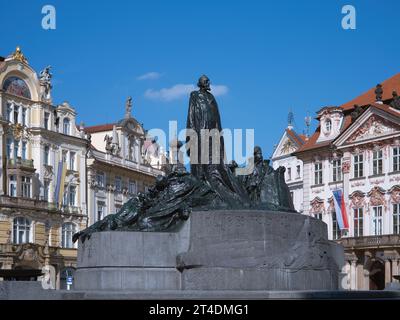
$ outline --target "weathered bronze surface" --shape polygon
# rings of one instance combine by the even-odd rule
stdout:
[[[252,173],[246,176],[235,176],[234,170],[237,165],[233,163],[229,165],[224,163],[224,142],[221,136],[220,144],[216,144],[220,150],[218,161],[212,161],[212,157],[214,145],[209,138],[198,149],[198,161],[200,162],[202,154],[205,148],[209,151],[208,162],[196,163],[191,163],[191,173],[186,172],[184,166],[180,163],[168,165],[166,176],[159,176],[154,187],[144,194],[140,193],[125,203],[118,213],[109,215],[81,232],[76,233],[73,237],[73,242],[81,238],[82,242],[94,232],[110,230],[129,231],[171,231],[178,228],[189,216],[191,210],[242,209],[262,209],[277,211],[295,212],[292,200],[284,178],[285,169],[281,167],[275,170],[270,166],[268,160],[263,160],[261,148],[256,147],[254,151],[254,169]],[[187,128],[195,131],[200,138],[202,129],[216,129],[221,132],[222,127],[217,103],[214,97],[210,92],[210,81],[205,75],[199,79],[198,85],[200,89],[191,93],[190,98],[187,123]]]

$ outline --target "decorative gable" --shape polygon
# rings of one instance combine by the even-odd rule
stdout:
[[[399,130],[399,126],[383,118],[374,114],[369,117],[367,121],[362,124],[351,136],[351,137],[346,141],[350,143],[357,142],[377,138],[377,137],[389,135],[395,133]]]
[[[334,142],[334,146],[339,148],[351,145],[357,145],[367,143],[370,141],[375,141],[394,137],[400,133],[400,117],[395,115],[394,111],[389,106],[383,105],[382,106],[376,105],[372,105],[354,120],[351,124]]]

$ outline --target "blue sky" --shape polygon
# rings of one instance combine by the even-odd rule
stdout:
[[[207,0],[197,1],[84,1],[36,1],[32,0],[10,1],[0,0],[0,31],[0,55],[5,56],[11,53],[17,44],[21,46],[31,65],[38,71],[49,64],[53,66],[54,82],[53,97],[56,104],[66,100],[78,110],[78,121],[82,120],[88,125],[115,122],[123,117],[125,99],[130,94],[133,98],[133,115],[149,129],[160,128],[168,130],[168,120],[177,120],[181,128],[185,125],[188,102],[187,92],[201,74],[206,73],[216,87],[223,128],[255,128],[255,143],[264,149],[265,156],[270,156],[286,125],[289,108],[294,112],[296,129],[301,133],[304,128],[304,117],[308,111],[313,115],[321,106],[342,104],[400,71],[399,60],[400,48],[398,18],[400,4],[399,0],[327,1],[211,1]],[[346,3],[356,7],[357,30],[343,30],[341,26],[341,9]],[[41,8],[47,4],[55,5],[57,24],[56,30],[41,29]]]

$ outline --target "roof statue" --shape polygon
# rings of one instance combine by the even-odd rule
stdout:
[[[26,58],[22,52],[20,47],[18,46],[17,46],[15,51],[12,53],[11,57],[15,60],[17,60],[23,63],[28,64],[28,62]]]

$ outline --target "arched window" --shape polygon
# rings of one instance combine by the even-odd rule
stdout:
[[[330,119],[327,119],[325,122],[325,128],[326,132],[330,132],[332,128],[332,123]]]
[[[64,118],[63,123],[63,133],[67,135],[70,135],[70,122],[69,118]]]
[[[24,97],[30,99],[31,99],[31,94],[29,89],[27,85],[24,80],[14,76],[13,76],[6,79],[3,86],[3,90],[8,93],[15,95]]]
[[[13,220],[13,242],[14,244],[18,244],[29,243],[30,241],[30,236],[31,222],[26,218],[22,217],[18,217]]]
[[[74,248],[74,245],[72,239],[73,234],[76,233],[76,228],[75,224],[71,223],[64,223],[62,226],[62,247],[65,248]]]

